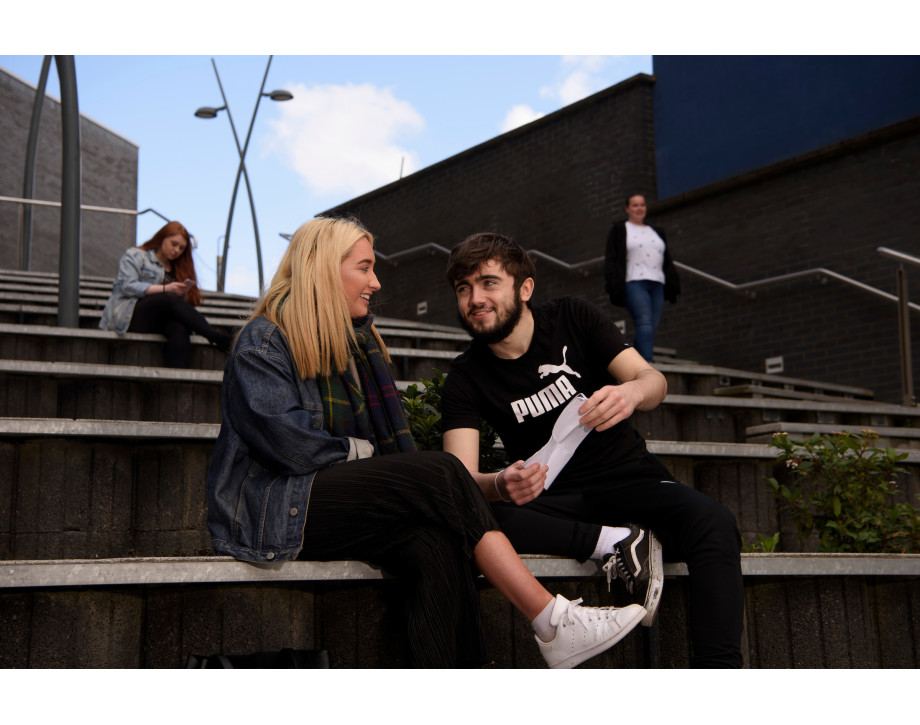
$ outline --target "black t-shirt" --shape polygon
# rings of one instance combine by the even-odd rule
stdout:
[[[453,363],[442,393],[443,429],[468,428],[478,429],[480,417],[489,422],[499,435],[511,460],[526,459],[548,442],[558,415],[570,399],[579,392],[589,397],[602,386],[618,382],[607,371],[608,364],[629,345],[617,328],[592,304],[580,298],[566,297],[532,306],[535,327],[530,347],[520,358],[509,360],[496,357],[486,345],[475,342]],[[577,478],[592,477],[600,471],[648,458],[644,441],[627,419],[607,431],[588,433],[553,485]],[[662,476],[669,476],[662,466]]]

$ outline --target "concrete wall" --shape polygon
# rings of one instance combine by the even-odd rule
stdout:
[[[80,124],[82,159],[82,205],[137,210],[138,146],[82,114]],[[37,77],[31,84],[0,68],[0,196],[22,198],[24,167]],[[89,211],[82,211],[82,273],[89,275],[114,275],[119,258],[125,249],[136,244],[136,217]],[[62,153],[61,107],[58,101],[46,94],[43,106],[35,168],[33,199],[60,202]],[[59,272],[60,224],[60,208],[34,207],[30,270],[49,272]],[[0,205],[0,269],[17,269],[19,265],[19,205],[3,201]],[[59,94],[59,89],[49,86],[46,91]]]

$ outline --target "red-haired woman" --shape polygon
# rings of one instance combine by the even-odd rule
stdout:
[[[195,308],[201,303],[202,297],[197,285],[189,233],[179,222],[173,221],[163,226],[151,239],[140,246],[128,249],[121,258],[112,293],[103,311],[100,328],[115,331],[120,335],[126,332],[161,333],[167,338],[164,358],[166,367],[177,368],[188,367],[190,356],[190,334],[194,332],[204,337],[223,351],[229,351],[231,336],[215,330]]]

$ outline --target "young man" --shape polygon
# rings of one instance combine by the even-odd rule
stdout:
[[[656,536],[671,560],[686,561],[690,575],[690,612],[694,667],[739,667],[744,595],[740,567],[740,538],[732,511],[675,480],[664,465],[652,454],[628,420],[634,410],[651,410],[663,400],[668,389],[664,377],[637,353],[599,310],[584,300],[569,297],[531,306],[535,282],[535,267],[523,248],[499,234],[475,234],[452,250],[446,275],[456,294],[460,321],[474,339],[470,348],[454,361],[443,391],[444,449],[461,459],[493,506],[498,521],[518,553],[552,554],[605,562],[605,569],[639,590],[649,614],[643,624],[652,624],[661,590],[661,561]],[[479,418],[494,426],[514,464],[498,472],[479,472]]]

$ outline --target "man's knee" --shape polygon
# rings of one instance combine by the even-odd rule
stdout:
[[[706,526],[707,538],[721,549],[734,552],[740,552],[741,539],[735,515],[726,505],[713,501],[706,512]]]

